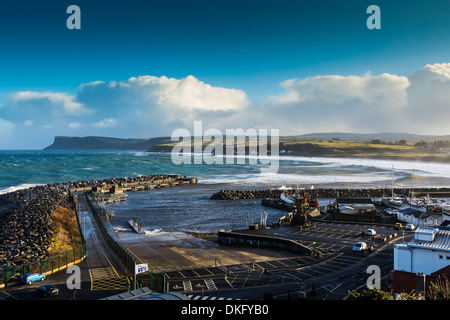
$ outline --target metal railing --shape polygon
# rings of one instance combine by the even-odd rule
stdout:
[[[58,271],[63,270],[72,265],[81,262],[86,256],[86,247],[85,243],[82,243],[79,248],[74,248],[63,250],[52,256],[32,261],[24,261],[21,265],[11,266],[6,265],[0,268],[0,284],[6,286],[9,284],[17,282],[21,276],[27,273],[39,273],[45,275],[52,274]]]
[[[9,266],[11,265],[6,265],[0,268],[0,285],[6,286],[9,284],[17,282],[21,276],[27,273],[39,273],[44,275],[53,274],[53,273],[67,268],[72,265],[80,262],[86,258],[86,244],[81,228],[80,222],[78,216],[74,199],[71,196],[71,200],[75,209],[78,228],[80,230],[81,244],[77,246],[59,250],[51,256],[30,261],[31,260],[25,260],[19,265]]]
[[[98,209],[95,206],[86,194],[86,201],[99,227],[108,245],[113,252],[116,256],[122,263],[128,272],[129,273],[133,273],[135,266],[136,262],[135,258],[130,251],[117,240],[115,236],[111,235],[105,226],[99,215]],[[144,274],[138,276],[138,278],[141,278],[141,285],[145,285],[152,290],[159,292],[166,292],[166,278],[164,274],[158,273],[152,270]]]

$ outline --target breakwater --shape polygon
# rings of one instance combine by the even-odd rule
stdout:
[[[299,193],[304,191],[314,198],[358,197],[367,197],[376,198],[386,196],[391,196],[393,191],[397,195],[402,195],[409,196],[412,191],[410,188],[394,188],[393,190],[390,188],[344,188],[337,189],[329,188],[316,188],[312,189],[298,189]],[[278,198],[283,194],[291,195],[298,190],[292,189],[287,189],[283,190],[277,189],[257,189],[253,190],[249,189],[232,189],[228,190],[221,190],[211,196],[211,199],[216,200],[228,200],[251,199]],[[424,196],[428,195],[431,197],[450,197],[450,188],[444,187],[446,188],[415,188],[413,191],[415,196]]]
[[[183,177],[179,175],[154,175],[147,176],[124,178],[112,178],[99,180],[68,182],[50,184],[23,189],[0,195],[0,267],[7,265],[12,266],[19,265],[26,261],[31,262],[48,257],[54,231],[52,227],[52,214],[57,210],[58,206],[68,209],[74,209],[71,194],[76,191],[90,191],[95,187],[110,186],[117,185],[122,186],[126,185],[135,187],[153,181],[154,184],[161,186],[170,186],[188,183],[196,183],[196,179]],[[128,191],[139,190],[136,188],[128,189]]]
[[[99,188],[104,187],[118,186],[123,187],[123,191],[132,191],[156,188],[159,187],[165,187],[193,183],[197,183],[197,178],[186,177],[176,174],[172,174],[170,175],[157,175],[133,177],[121,178],[111,178],[99,180],[84,181],[70,182],[64,183],[70,192],[81,191],[91,191],[95,187]]]
[[[17,191],[0,196],[0,267],[6,264],[11,265],[15,265],[19,264],[23,261],[33,261],[38,259],[47,257],[52,240],[53,230],[51,226],[52,218],[52,213],[60,206],[71,209],[72,205],[64,187],[59,185],[45,185]]]

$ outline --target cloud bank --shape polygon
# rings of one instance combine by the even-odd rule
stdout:
[[[133,77],[125,81],[97,81],[80,85],[75,95],[58,92],[41,92],[27,91],[11,93],[5,105],[0,108],[0,134],[12,140],[33,131],[48,140],[41,142],[44,146],[51,142],[47,137],[58,135],[100,135],[120,137],[139,137],[168,136],[177,128],[191,129],[195,120],[202,120],[204,129],[217,128],[221,130],[228,128],[279,128],[281,135],[285,135],[324,131],[359,132],[363,133],[384,132],[406,132],[428,134],[449,134],[450,112],[450,62],[425,66],[405,77],[388,73],[374,75],[369,72],[363,75],[323,75],[298,79],[289,79],[281,83],[282,93],[275,96],[268,96],[263,104],[252,103],[243,90],[213,86],[191,76],[182,79],[148,76]]]

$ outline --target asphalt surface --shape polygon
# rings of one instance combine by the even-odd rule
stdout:
[[[125,275],[124,268],[118,261],[105,242],[91,213],[84,199],[81,195],[78,202],[78,211],[82,231],[85,237],[87,248],[87,258],[77,265],[79,268],[79,288],[71,288],[75,283],[73,279],[73,273],[67,273],[67,270],[62,270],[46,276],[46,280],[28,285],[12,285],[4,288],[0,288],[0,299],[17,301],[22,300],[95,300],[126,291],[129,284],[129,280]],[[59,295],[44,298],[35,296],[35,288],[41,285],[50,283],[56,285],[59,290]]]
[[[303,297],[316,300],[340,300],[348,298],[348,291],[364,287],[369,276],[367,268],[373,265],[380,266],[382,285],[389,284],[389,274],[393,267],[393,243],[411,239],[412,233],[399,232],[390,226],[373,224],[337,223],[314,221],[311,226],[303,227],[285,225],[278,228],[239,231],[242,232],[296,240],[314,248],[321,255],[310,257],[298,256],[289,252],[266,249],[218,245],[216,238],[199,238],[183,233],[137,234],[132,232],[116,233],[121,242],[131,250],[137,261],[158,267],[156,271],[166,275],[167,290],[184,293],[193,299],[209,299],[258,300],[268,296],[274,299],[291,300]],[[79,264],[81,277],[79,289],[69,289],[67,283],[71,274],[61,271],[48,276],[43,282],[26,285],[18,285],[0,289],[0,300],[96,300],[123,292],[132,286],[124,268],[110,251],[99,231],[95,221],[84,200],[81,196],[78,209],[82,231],[87,243],[87,259]],[[33,288],[46,283],[56,284],[60,291],[58,296],[47,298],[36,298]],[[364,241],[373,247],[373,251],[359,252],[351,251],[357,241]],[[363,231],[371,227],[377,231],[377,235],[373,237],[363,235]],[[140,278],[145,280],[145,274]]]
[[[314,246],[317,251],[321,253],[320,257],[288,257],[229,266],[214,269],[210,268],[187,270],[166,273],[170,290],[183,292],[194,298],[205,297],[243,299],[261,299],[264,294],[269,293],[275,299],[299,299],[299,291],[304,292],[308,299],[335,300],[347,299],[349,290],[365,287],[370,275],[367,271],[369,266],[379,266],[381,273],[381,283],[384,287],[390,282],[389,275],[393,267],[393,243],[397,241],[403,241],[403,234],[386,225],[343,223],[332,223],[316,221],[312,226],[302,228],[287,226],[276,228],[242,232],[274,236],[300,241],[309,246]],[[373,247],[373,251],[355,252],[351,249],[357,241],[364,241]],[[362,232],[369,228],[373,228],[378,232],[375,237],[365,236]],[[412,233],[406,233],[405,242],[412,238]]]

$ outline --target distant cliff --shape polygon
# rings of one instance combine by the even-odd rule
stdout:
[[[85,137],[56,136],[52,145],[48,146],[43,150],[149,150],[154,146],[159,144],[170,143],[170,137],[160,137],[144,139],[127,139],[104,137],[91,136]]]

